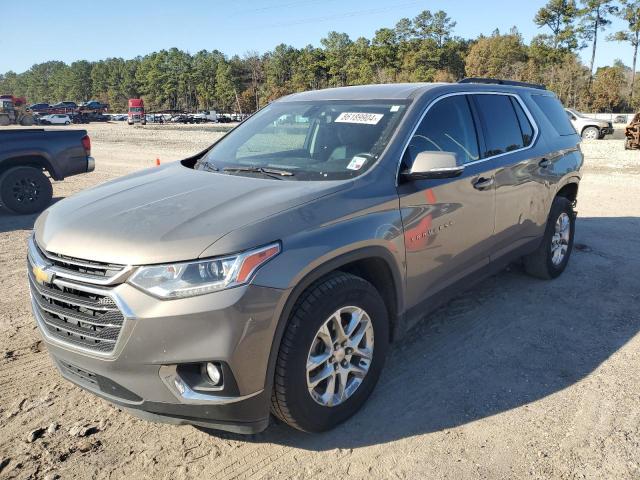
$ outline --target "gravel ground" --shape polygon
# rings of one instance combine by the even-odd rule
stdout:
[[[405,340],[394,345],[378,387],[363,410],[335,431],[310,436],[276,424],[260,435],[245,437],[193,428],[153,424],[138,420],[61,379],[51,364],[30,313],[25,267],[25,243],[36,217],[19,217],[0,212],[0,363],[0,478],[188,478],[200,475],[209,478],[534,478],[640,478],[640,301],[640,152],[624,152],[622,140],[614,139],[582,144],[587,161],[579,195],[576,248],[566,273],[551,283],[526,277],[516,265],[456,299],[413,330]],[[128,172],[195,153],[221,134],[216,127],[149,126],[142,128],[111,124],[89,126],[98,169],[92,173],[54,184],[55,198],[61,198]]]

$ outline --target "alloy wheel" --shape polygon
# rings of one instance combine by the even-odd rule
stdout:
[[[571,224],[569,216],[566,212],[562,212],[556,221],[554,234],[551,240],[551,246],[552,262],[555,266],[559,266],[566,256],[570,238],[571,228]]]
[[[374,338],[373,326],[370,317],[363,309],[353,306],[348,306],[341,308],[332,314],[323,324],[317,332],[311,346],[307,360],[306,371],[308,391],[313,399],[322,406],[333,407],[341,404],[351,397],[362,383],[369,369],[373,358]]]
[[[32,202],[36,200],[39,194],[39,188],[36,182],[29,178],[22,178],[15,182],[12,188],[13,197],[15,198],[17,202],[22,203]]]

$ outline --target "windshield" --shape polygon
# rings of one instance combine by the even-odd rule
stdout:
[[[259,169],[274,169],[280,171],[280,178],[290,180],[335,180],[351,178],[360,175],[371,167],[383,152],[405,111],[407,102],[349,101],[320,101],[316,102],[279,102],[266,107],[230,133],[211,149],[195,168],[205,170],[217,169],[228,173],[248,175],[265,174]]]
[[[134,113],[138,113],[143,111],[142,107],[130,107],[129,110],[129,112]]]

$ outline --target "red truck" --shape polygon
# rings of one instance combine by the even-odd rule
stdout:
[[[142,125],[146,125],[146,119],[144,107],[144,103],[142,99],[128,99],[128,124],[131,125],[135,123],[141,123]]]

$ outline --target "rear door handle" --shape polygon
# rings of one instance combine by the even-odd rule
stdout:
[[[551,161],[549,159],[545,158],[544,158],[537,164],[542,168],[547,168],[551,165]]]
[[[493,185],[494,181],[494,177],[488,178],[481,177],[473,183],[473,187],[478,190],[485,190],[489,188]]]

